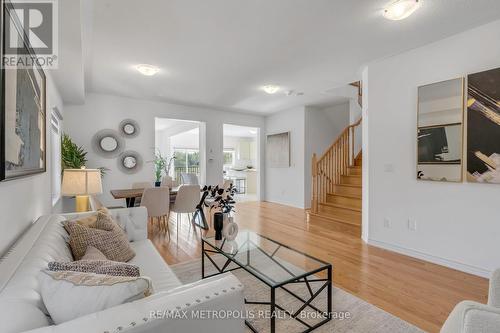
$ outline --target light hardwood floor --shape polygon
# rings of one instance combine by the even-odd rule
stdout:
[[[488,280],[409,257],[367,245],[357,237],[350,236],[331,230],[326,222],[308,222],[304,210],[266,202],[249,202],[238,204],[235,218],[240,227],[253,230],[271,238],[333,264],[335,286],[343,289],[429,332],[438,332],[449,313],[460,300],[474,300],[485,303],[487,299]],[[149,236],[167,263],[173,264],[199,258],[201,254],[200,235],[198,227],[195,232],[190,228],[185,216],[176,234],[175,220],[170,221],[171,241],[167,236],[151,230]]]

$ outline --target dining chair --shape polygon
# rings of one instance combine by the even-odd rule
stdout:
[[[142,189],[151,188],[153,187],[153,183],[151,182],[134,182],[131,187],[133,188],[131,189]],[[136,207],[141,206],[141,197],[137,197],[135,201],[135,205]]]
[[[156,187],[152,188],[145,188],[141,200],[141,206],[146,207],[148,212],[148,218],[154,226],[155,219],[158,223],[159,230],[166,231],[170,239],[169,221],[170,209],[170,189],[167,187]]]
[[[104,207],[108,209],[112,209],[125,208],[122,206],[104,206],[104,204],[98,199],[96,195],[89,195],[89,203],[91,211],[96,211],[101,208]]]
[[[182,217],[182,214],[187,214],[190,222],[190,229],[192,222],[192,215],[196,212],[197,208],[196,208],[199,203],[200,199],[200,189],[199,185],[181,185],[178,190],[174,204],[171,210],[177,214],[176,222],[177,224],[177,236],[180,218]]]
[[[93,211],[96,211],[104,206],[100,200],[94,195],[90,195],[89,198],[90,209]]]
[[[199,187],[199,180],[197,175],[193,173],[181,173],[181,178],[182,184],[187,185],[198,185]]]

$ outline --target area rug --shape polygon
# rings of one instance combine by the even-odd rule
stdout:
[[[424,332],[418,328],[334,286],[333,291],[332,307],[334,319],[313,331],[319,333],[341,333],[345,332],[360,333],[373,333]],[[241,269],[231,272],[245,285],[245,297],[253,301],[269,301],[270,296],[269,287],[245,271]],[[191,283],[201,279],[201,260],[195,260],[170,266],[182,283]],[[285,317],[276,319],[276,332],[284,332],[288,333],[301,332],[307,328],[295,320]],[[295,310],[302,305],[292,295],[277,289],[275,302],[288,310]],[[269,319],[263,318],[253,318],[250,322],[260,332],[270,332]],[[308,298],[308,290],[301,284],[293,284],[288,287],[303,298]],[[326,309],[326,289],[311,303],[321,309]],[[260,305],[247,305],[247,311],[254,313],[262,313],[262,310],[267,310],[270,306]],[[304,320],[310,324],[313,324],[321,319],[314,316],[306,316]],[[205,264],[207,274],[214,273],[210,269],[206,260]],[[246,331],[251,333],[250,328]]]

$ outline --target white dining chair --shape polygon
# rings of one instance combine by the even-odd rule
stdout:
[[[104,206],[100,201],[95,195],[90,195],[89,198],[90,209],[93,211],[96,211]]]
[[[90,195],[89,198],[89,203],[91,211],[96,211],[101,208],[104,207],[108,209],[112,209],[125,208],[122,206],[104,206],[104,204],[98,199],[96,195]]]
[[[199,203],[200,199],[200,189],[199,185],[181,185],[178,190],[174,204],[171,210],[177,214],[176,222],[177,224],[177,236],[178,234],[179,222],[183,214],[187,214],[190,222],[190,229],[191,227],[193,214],[196,212],[197,208],[196,208]]]
[[[182,184],[187,185],[198,185],[199,187],[199,180],[197,175],[193,173],[181,173],[181,178]]]
[[[167,232],[170,240],[169,220],[170,206],[170,189],[167,187],[157,187],[153,188],[145,188],[141,200],[141,206],[147,207],[148,216],[153,226],[155,219],[158,223],[158,228],[163,231]]]
[[[151,182],[133,182],[131,188],[134,189],[142,189],[151,188],[153,187],[153,183]],[[135,199],[135,206],[137,207],[141,205],[141,197],[139,197]]]

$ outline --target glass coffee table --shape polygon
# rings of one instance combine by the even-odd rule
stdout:
[[[280,311],[304,325],[304,332],[310,332],[331,320],[332,308],[332,265],[254,232],[242,229],[234,241],[219,241],[212,237],[203,237],[202,242],[202,278],[206,278],[234,270],[243,269],[265,284],[270,287],[270,302],[258,302],[245,299],[245,304],[264,305],[270,306],[270,331],[274,333],[276,329],[276,313]],[[293,312],[276,303],[276,289],[281,289],[301,303],[300,307]],[[307,323],[302,317],[302,313],[306,308],[312,312],[316,312],[320,321],[314,324]],[[311,303],[326,289],[326,294],[327,309],[320,309]],[[291,284],[304,286],[307,297],[300,296],[289,288]],[[206,259],[216,269],[216,273],[205,275],[205,263]],[[246,325],[254,332],[258,332],[252,324],[246,320]],[[217,256],[219,260],[215,260]]]

